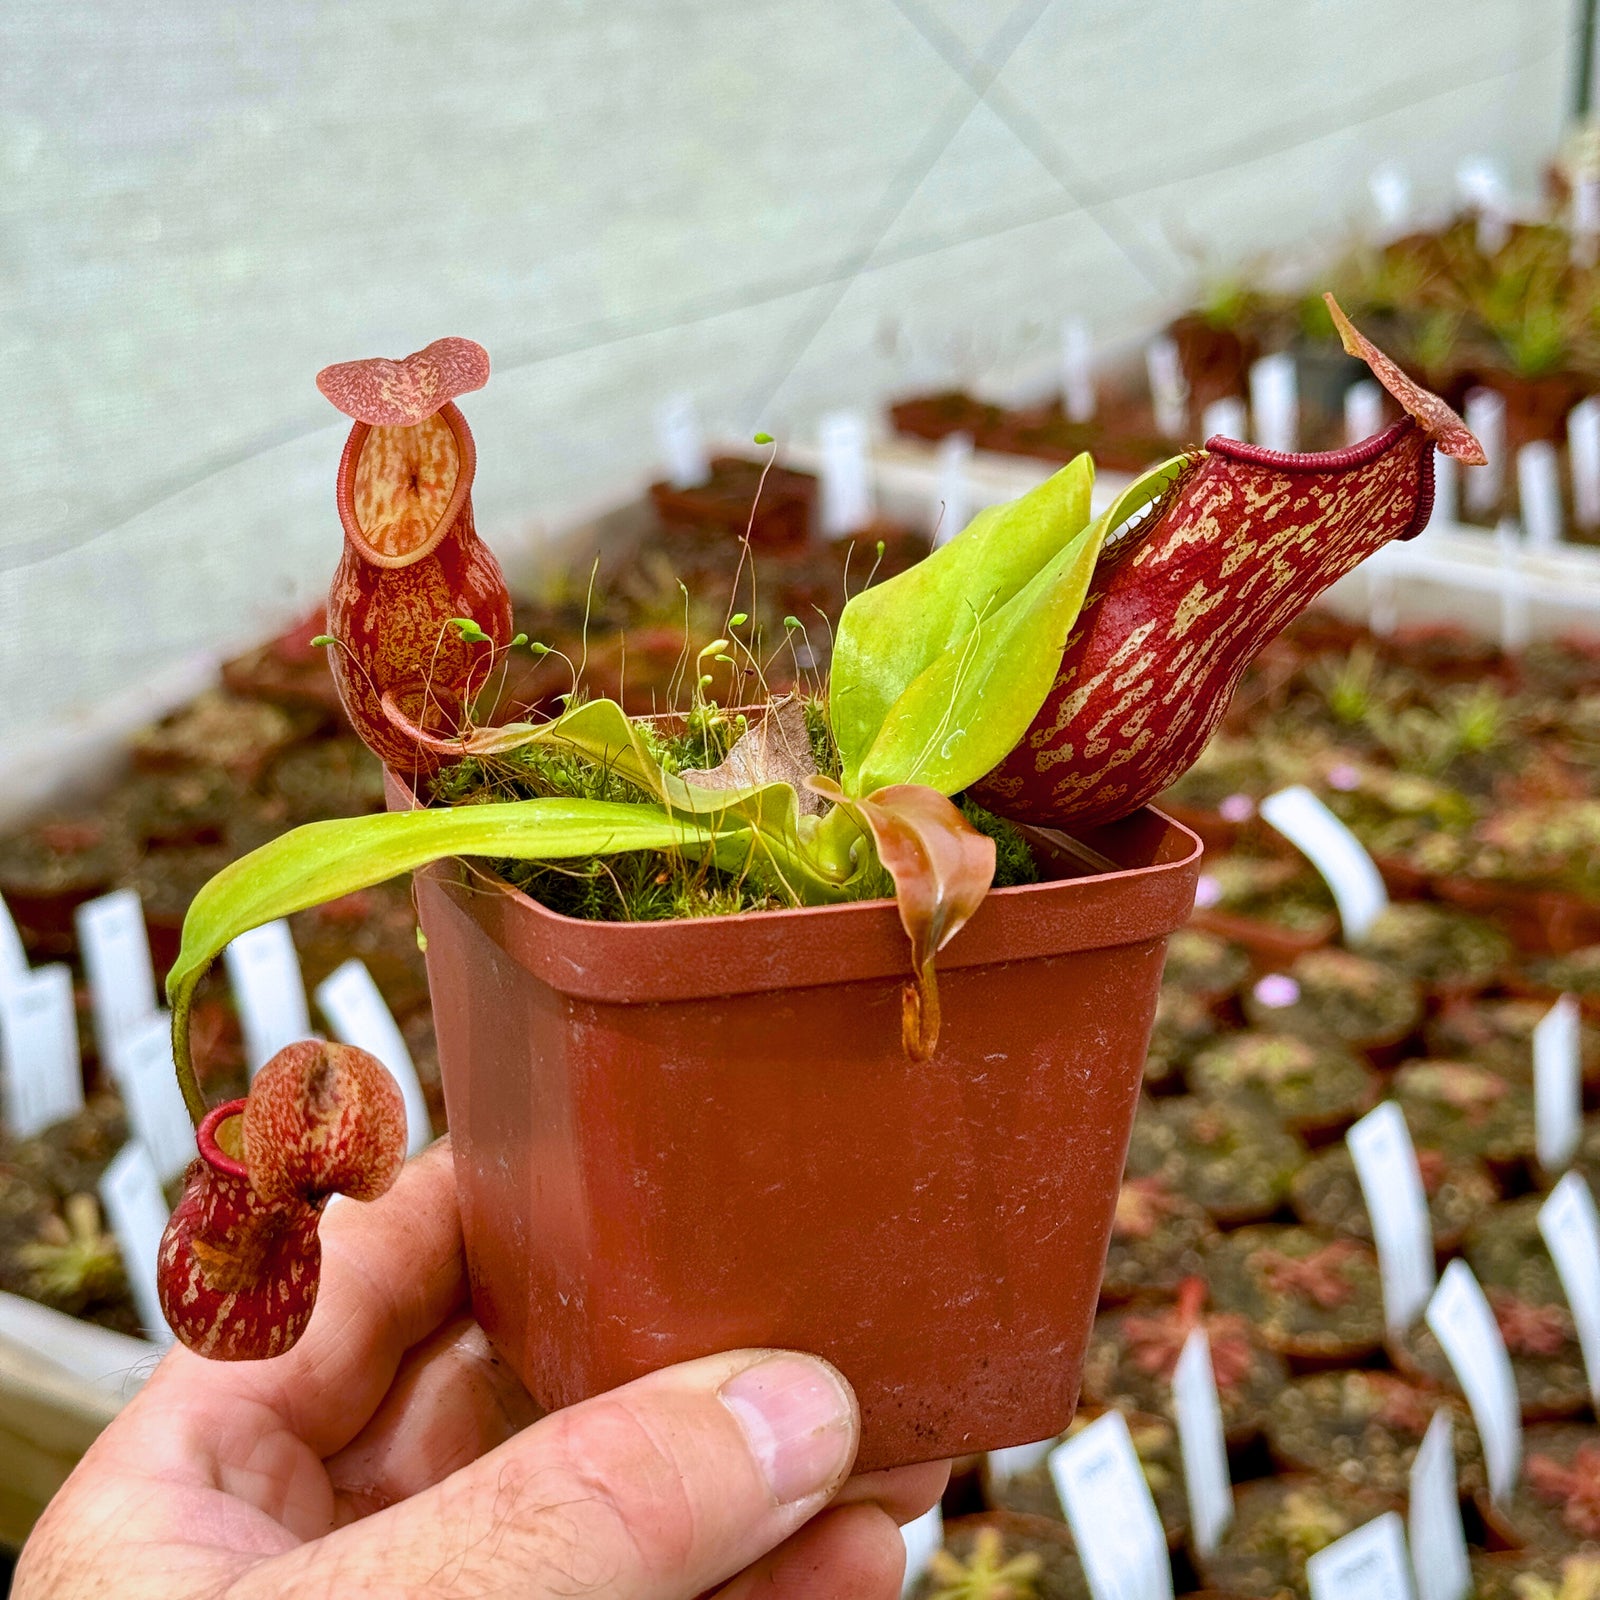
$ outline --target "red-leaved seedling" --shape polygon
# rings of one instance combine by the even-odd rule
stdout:
[[[378,358],[340,364],[318,374],[318,387],[341,411],[355,419],[338,469],[336,501],[345,539],[343,554],[330,589],[328,619],[334,677],[347,714],[360,737],[390,768],[411,775],[429,773],[449,758],[447,741],[471,726],[473,701],[483,692],[498,651],[511,639],[511,602],[501,569],[474,529],[471,492],[476,466],[475,442],[452,396],[482,387],[490,372],[487,352],[467,339],[443,339],[398,362]]]
[[[162,1237],[158,1260],[158,1284],[163,1312],[180,1342],[203,1356],[225,1360],[266,1359],[295,1345],[311,1317],[319,1287],[321,1252],[317,1229],[326,1201],[336,1192],[361,1200],[376,1199],[392,1185],[405,1159],[406,1121],[402,1095],[392,1076],[375,1057],[350,1046],[305,1040],[284,1048],[260,1070],[247,1096],[207,1112],[197,1131],[199,1156],[187,1172],[184,1191]]]

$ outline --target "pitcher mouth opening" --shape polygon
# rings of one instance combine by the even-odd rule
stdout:
[[[343,531],[362,558],[374,566],[395,569],[412,565],[434,552],[456,522],[469,497],[476,466],[475,445],[464,418],[454,403],[449,401],[434,414],[412,426],[379,426],[358,422],[353,425],[341,459],[337,483],[337,504]]]
[[[216,1106],[207,1113],[197,1129],[197,1147],[201,1156],[210,1167],[226,1176],[246,1179],[248,1175],[242,1159],[242,1114],[247,1101],[239,1099]]]
[[[1321,452],[1283,452],[1218,435],[1206,440],[1205,451],[1233,460],[1286,472],[1327,473],[1357,468],[1378,459],[1402,440],[1410,430],[1421,428],[1413,418],[1406,415],[1370,437],[1336,450]],[[1434,448],[1423,449],[1416,511],[1408,530],[1396,536],[1401,542],[1415,538],[1428,524],[1432,515],[1435,489]]]

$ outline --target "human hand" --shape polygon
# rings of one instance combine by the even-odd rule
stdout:
[[[886,1600],[898,1594],[904,1551],[896,1524],[926,1511],[944,1488],[943,1464],[848,1478],[860,1428],[853,1396],[834,1370],[811,1357],[747,1350],[675,1366],[539,1420],[538,1411],[467,1312],[464,1262],[449,1148],[445,1141],[412,1162],[382,1200],[337,1205],[323,1221],[324,1268],[317,1314],[297,1347],[271,1362],[212,1363],[177,1347],[93,1446],[41,1518],[16,1567],[13,1600],[54,1600],[112,1591],[124,1598],[293,1596],[298,1600],[450,1595],[685,1600],[698,1596]]]

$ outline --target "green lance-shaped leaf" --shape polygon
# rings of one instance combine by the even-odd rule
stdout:
[[[198,1121],[205,1108],[194,1078],[188,1043],[188,1018],[196,986],[212,962],[235,937],[255,927],[453,856],[554,860],[608,855],[637,850],[677,850],[695,858],[711,853],[719,865],[735,869],[750,858],[753,843],[748,826],[714,827],[708,819],[671,815],[660,807],[559,797],[435,810],[427,809],[310,823],[283,835],[229,865],[201,889],[186,915],[180,952],[166,982],[173,1018],[175,1060],[189,1109]]]
[[[1021,590],[942,651],[888,708],[881,728],[859,765],[855,787],[862,793],[901,783],[928,786],[947,796],[968,787],[1004,759],[1024,735],[1055,680],[1068,638],[1081,610],[1108,523],[1102,518],[1057,553]]]
[[[950,649],[961,644],[982,618],[991,617],[1048,567],[1087,526],[1094,467],[1087,455],[1078,457],[1037,488],[1016,501],[981,511],[959,535],[912,568],[851,598],[841,616],[830,675],[830,715],[842,758],[844,789],[851,794],[862,793],[862,767],[893,706],[910,685]],[[898,781],[910,774],[897,774],[885,781]]]

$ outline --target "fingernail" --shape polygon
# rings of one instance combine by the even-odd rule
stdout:
[[[736,1374],[721,1386],[719,1397],[736,1417],[777,1504],[786,1505],[834,1487],[853,1462],[857,1443],[856,1414],[852,1395],[836,1371],[817,1359],[779,1352]]]

